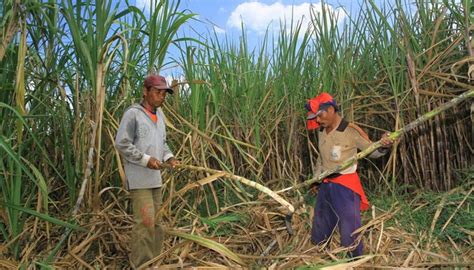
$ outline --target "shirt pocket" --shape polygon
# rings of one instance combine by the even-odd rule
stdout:
[[[341,158],[342,152],[342,147],[339,145],[335,145],[331,147],[330,154],[330,160],[333,161],[339,161]]]

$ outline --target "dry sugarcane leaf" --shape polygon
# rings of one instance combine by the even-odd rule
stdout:
[[[233,260],[241,265],[245,265],[245,264],[239,256],[235,253],[231,251],[225,246],[219,243],[201,236],[176,231],[172,230],[167,230],[167,233],[171,235],[177,236],[194,242],[200,245],[213,250],[224,256]]]

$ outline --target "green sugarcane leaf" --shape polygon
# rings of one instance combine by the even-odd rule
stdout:
[[[86,230],[77,225],[72,224],[58,219],[50,216],[46,214],[40,213],[34,210],[29,209],[24,207],[5,202],[0,201],[0,205],[11,208],[16,210],[21,211],[26,213],[37,217],[48,222],[64,227],[80,231],[86,231]]]

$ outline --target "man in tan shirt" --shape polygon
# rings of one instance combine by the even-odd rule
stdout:
[[[360,210],[368,209],[369,204],[362,187],[357,171],[357,163],[352,166],[324,179],[320,187],[314,211],[311,239],[313,243],[318,244],[327,240],[331,236],[336,224],[339,228],[341,237],[341,244],[346,247],[355,246],[350,253],[351,257],[362,255],[363,247],[362,242],[356,245],[355,241],[358,235],[351,234],[361,226]],[[333,97],[327,93],[323,93],[308,101],[305,107],[308,111],[307,124],[307,130],[317,130],[320,161],[322,171],[333,169],[358,153],[357,149],[364,150],[372,143],[365,132],[355,124],[346,122],[338,113],[339,108]],[[382,141],[383,147],[372,153],[370,157],[376,158],[384,155],[393,142],[387,139],[388,134],[384,134]]]

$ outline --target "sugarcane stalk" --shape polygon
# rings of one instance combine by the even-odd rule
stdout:
[[[288,233],[292,236],[293,232],[291,225],[292,216],[295,210],[294,206],[288,202],[275,192],[272,190],[260,184],[240,176],[235,175],[229,172],[222,171],[208,168],[182,164],[177,164],[176,168],[205,172],[213,174],[222,174],[222,178],[223,177],[229,178],[233,180],[254,188],[266,194],[272,198],[285,207],[288,211],[285,217],[285,222]],[[171,166],[167,164],[161,164],[161,168],[171,168]]]
[[[445,103],[429,112],[426,113],[412,122],[396,131],[389,134],[388,139],[395,140],[399,138],[404,134],[412,130],[418,126],[422,123],[438,115],[442,112],[452,107],[469,98],[474,97],[474,86],[467,91],[460,95]],[[374,151],[382,146],[381,140],[373,143],[369,147],[353,156],[353,157],[346,160],[340,165],[334,168],[321,173],[318,177],[314,177],[306,181],[301,183],[281,190],[275,193],[280,193],[310,185],[317,182],[320,182],[328,176],[332,174],[348,168],[354,164],[359,160],[369,155]]]

